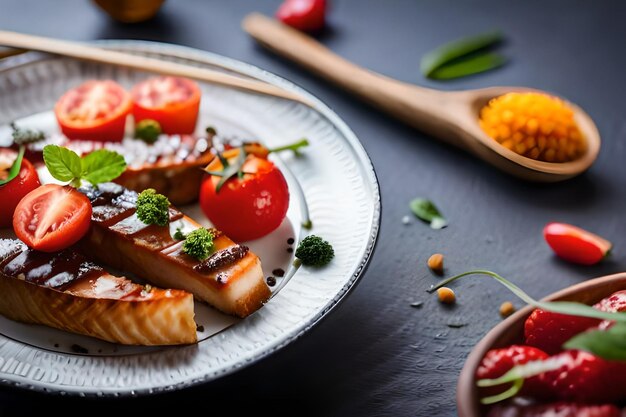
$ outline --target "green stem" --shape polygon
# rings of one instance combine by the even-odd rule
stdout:
[[[488,405],[492,404],[511,398],[517,394],[522,388],[524,383],[524,379],[516,379],[510,388],[503,392],[493,396],[483,398],[480,400],[482,404]]]
[[[270,154],[271,153],[278,152],[286,150],[293,150],[296,155],[300,155],[300,148],[305,147],[309,145],[309,141],[305,138],[302,139],[292,144],[276,147],[276,148],[269,149]]]
[[[428,292],[431,293],[444,286],[468,275],[486,275],[496,280],[506,287],[519,298],[528,304],[544,310],[556,313],[586,317],[604,320],[610,320],[622,322],[626,322],[626,313],[617,313],[604,312],[587,305],[581,303],[564,301],[558,301],[548,302],[535,300],[514,284],[494,272],[485,270],[473,270],[445,279],[429,289]]]

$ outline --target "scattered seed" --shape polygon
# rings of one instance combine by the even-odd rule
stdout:
[[[414,302],[410,304],[411,307],[419,309],[420,308],[423,306],[423,302]]]
[[[439,275],[443,274],[444,263],[443,265],[444,258],[443,255],[439,253],[434,253],[436,254],[431,255],[428,260],[427,263],[428,267],[434,272]]]
[[[283,269],[279,268],[272,270],[273,275],[277,277],[283,277],[285,273],[285,271]]]
[[[56,342],[54,345],[55,348],[58,348],[59,346],[58,342],[57,344]]]
[[[287,241],[288,244],[291,245],[295,243],[295,239],[293,238],[289,238]]]
[[[461,328],[467,326],[467,323],[447,323],[447,326],[451,328]]]
[[[268,286],[272,287],[276,285],[276,278],[272,276],[268,276],[270,277],[267,277],[266,281],[268,285]]]
[[[505,318],[509,316],[515,312],[515,308],[513,304],[511,302],[507,301],[502,303],[499,310],[500,314],[503,318]]]
[[[411,219],[409,215],[402,217],[402,223],[405,225],[409,225],[411,223]]]
[[[197,325],[197,331],[200,332],[204,332],[205,330],[204,326],[202,325]]]
[[[288,247],[287,250],[288,253],[293,253],[294,249],[292,247]]]
[[[438,297],[440,302],[446,304],[451,304],[455,303],[456,299],[456,298],[455,294],[453,290],[447,287],[442,287],[437,290]]]

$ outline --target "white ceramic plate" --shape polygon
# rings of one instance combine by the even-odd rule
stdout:
[[[166,44],[130,41],[107,41],[99,44],[107,47],[189,64],[225,70],[264,80],[302,94],[317,105],[315,110],[284,100],[246,93],[206,84],[200,85],[203,92],[198,130],[209,124],[216,127],[220,135],[258,139],[272,148],[306,136],[311,143],[302,159],[285,154],[275,160],[287,175],[292,197],[288,217],[279,230],[249,245],[261,258],[267,276],[276,268],[289,269],[293,254],[287,251],[289,237],[299,239],[310,232],[322,236],[333,244],[336,256],[329,266],[321,269],[301,268],[289,279],[279,279],[273,298],[256,313],[243,320],[231,320],[196,302],[196,321],[205,327],[198,343],[190,346],[161,348],[123,347],[38,326],[20,324],[0,317],[0,379],[3,383],[35,390],[85,395],[137,395],[177,389],[217,378],[241,368],[283,347],[307,331],[336,305],[354,285],[366,266],[374,248],[379,228],[381,210],[378,183],[370,160],[356,137],[340,118],[316,98],[289,82],[253,66],[202,51]],[[138,71],[30,53],[3,61],[0,65],[0,141],[6,140],[7,126],[11,121],[52,131],[57,129],[51,111],[55,101],[64,91],[89,78],[110,78],[128,87],[149,75]],[[197,219],[207,222],[196,205],[181,208]],[[314,228],[309,232],[299,226],[308,209]],[[86,348],[89,353],[78,353],[75,345]]]

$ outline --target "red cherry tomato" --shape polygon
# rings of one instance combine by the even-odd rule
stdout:
[[[91,204],[86,196],[70,186],[62,186],[54,184],[48,184],[33,190],[22,199],[16,208],[13,218],[13,227],[18,238],[31,248],[46,252],[54,252],[67,248],[82,238],[88,230],[90,225],[92,210]]]
[[[0,228],[10,227],[15,209],[22,198],[31,191],[40,186],[40,182],[36,171],[32,164],[27,160],[23,159],[18,176],[4,185],[0,185]],[[10,149],[0,149],[0,179],[6,179],[8,175],[8,171],[17,156],[17,152]]]
[[[132,102],[129,94],[116,82],[109,80],[90,80],[81,85],[66,92],[57,102],[55,106],[55,114],[62,132],[70,139],[76,139],[100,141],[121,141],[124,136],[126,119],[132,108]]]
[[[136,122],[146,119],[156,120],[161,126],[162,131],[167,134],[192,134],[195,130],[199,109],[201,94],[199,87],[194,81],[185,78],[166,76],[156,76],[148,79],[134,86],[131,93],[134,102],[133,113]]]
[[[287,183],[281,171],[270,161],[249,154],[243,166],[244,175],[243,180],[235,177],[228,180],[217,193],[215,188],[221,177],[207,175],[202,184],[199,197],[201,208],[217,229],[222,231],[234,241],[246,241],[259,238],[275,230],[285,218],[289,203],[289,193]],[[216,158],[207,168],[212,171],[221,169],[221,162]]]
[[[585,265],[591,265],[597,263],[607,256],[611,249],[612,243],[601,237],[575,226],[563,223],[550,223],[545,226],[543,233],[545,239],[548,244],[558,256],[568,261]]]
[[[307,32],[315,32],[320,30],[325,26],[326,7],[327,9],[326,0],[287,0],[280,5],[276,13],[276,17],[284,23],[299,30]]]

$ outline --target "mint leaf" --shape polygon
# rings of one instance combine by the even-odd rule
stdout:
[[[20,171],[25,150],[25,146],[20,146],[17,157],[9,169],[7,178],[3,180],[0,180],[0,186],[4,185],[11,181],[18,176]]]
[[[430,224],[431,228],[436,229],[440,229],[447,226],[447,222],[438,209],[430,200],[419,198],[411,200],[410,205],[411,211],[420,219]]]
[[[585,351],[607,360],[626,361],[626,323],[619,322],[606,330],[590,330],[576,335],[564,344],[564,348],[569,349],[576,349]]]
[[[104,149],[99,149],[87,155],[81,159],[82,174],[81,178],[84,179],[94,185],[101,183],[110,181],[116,178],[123,173],[126,167],[125,161],[122,155],[112,151]]]
[[[55,145],[46,145],[43,150],[43,159],[51,175],[56,179],[60,181],[67,182],[80,179],[82,175],[82,167],[80,157],[74,152],[66,148]]]

